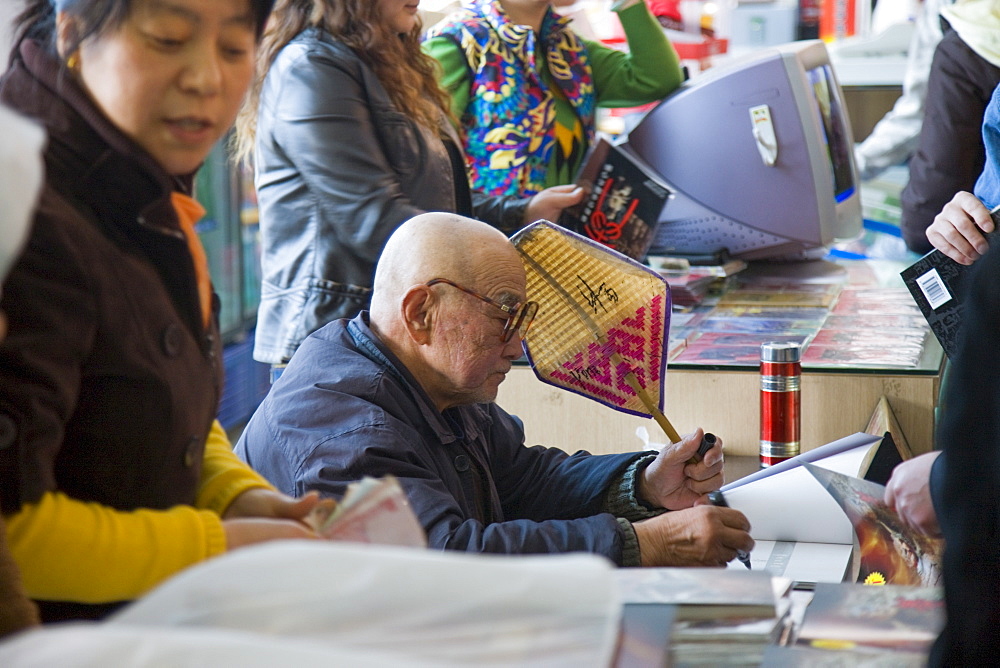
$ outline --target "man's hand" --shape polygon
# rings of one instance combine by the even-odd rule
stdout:
[[[523,221],[526,225],[542,219],[552,222],[557,222],[564,208],[578,204],[584,197],[584,190],[578,186],[572,185],[563,185],[548,188],[537,193],[530,200],[525,210]]]
[[[930,471],[941,451],[935,451],[918,456],[897,465],[886,487],[884,498],[885,503],[898,514],[903,522],[912,528],[932,537],[939,537],[941,532],[931,498],[929,484]]]
[[[702,505],[692,508],[663,514],[653,518],[632,523],[639,543],[642,566],[689,566],[712,567],[723,566],[736,557],[738,550],[751,551],[755,543],[749,534],[750,526],[745,516],[739,511],[729,508]]]
[[[637,486],[637,493],[640,499],[651,506],[677,510],[691,507],[709,492],[720,488],[723,483],[723,462],[722,439],[717,439],[716,445],[706,453],[700,462],[688,463],[695,454],[701,442],[703,431],[699,428],[694,433],[686,435],[679,442],[664,446],[660,453],[643,471]]]
[[[970,265],[985,253],[989,246],[983,234],[994,231],[994,224],[989,211],[983,203],[971,193],[962,191],[956,194],[951,201],[947,203],[926,231],[926,236],[933,246],[960,264]]]

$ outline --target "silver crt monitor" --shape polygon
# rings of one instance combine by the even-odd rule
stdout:
[[[853,138],[842,93],[823,41],[813,40],[767,48],[726,65],[713,67],[685,84],[650,111],[628,135],[625,147],[659,175],[673,193],[662,210],[650,253],[696,255],[724,253],[746,260],[813,256],[837,240],[853,238],[860,233],[862,221],[858,180],[853,154]]]

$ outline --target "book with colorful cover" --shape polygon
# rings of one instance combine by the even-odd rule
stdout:
[[[942,584],[943,541],[911,529],[884,502],[885,486],[804,462],[805,467],[838,503],[851,522],[859,548],[859,568],[856,581],[871,584],[938,586]]]
[[[709,342],[703,342],[699,340],[690,343],[671,360],[677,364],[716,365],[721,366],[755,366],[760,364],[760,345],[716,345]]]
[[[832,305],[836,297],[838,286],[818,291],[814,290],[765,290],[741,288],[727,292],[719,301],[719,306],[734,306],[738,305],[751,306],[818,307],[827,308]]]
[[[656,176],[655,172],[625,148],[601,138],[594,146],[579,173],[576,181],[587,193],[581,204],[566,209],[558,222],[563,226],[639,261],[643,261],[651,244],[661,213],[670,193],[665,183]]]
[[[802,354],[801,362],[804,367],[822,367],[845,368],[865,367],[876,368],[895,368],[906,369],[915,367],[919,362],[922,352],[922,348],[893,347],[889,345],[877,346],[867,344],[857,345],[838,344],[832,345],[823,345],[812,342]]]
[[[873,648],[906,652],[922,652],[925,656],[942,629],[945,619],[943,588],[936,586],[869,586],[858,584],[841,584],[819,583],[807,608],[795,642],[799,645],[814,647]]]

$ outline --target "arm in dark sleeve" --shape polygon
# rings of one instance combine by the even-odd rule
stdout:
[[[936,516],[940,517],[942,503],[941,502],[942,488],[947,475],[946,457],[943,453],[937,457],[932,465],[929,478],[929,489]]]
[[[442,461],[431,462],[429,453],[421,453],[409,444],[420,442],[421,436],[404,424],[392,421],[364,420],[348,433],[328,434],[314,447],[305,448],[310,452],[298,467],[299,491],[316,489],[323,494],[338,496],[343,494],[348,483],[365,475],[379,477],[391,474],[399,480],[433,548],[473,552],[508,554],[532,554],[586,552],[602,555],[621,564],[625,531],[611,514],[599,512],[603,489],[597,489],[604,474],[586,475],[582,467],[567,463],[564,468],[572,471],[584,482],[542,490],[524,499],[523,513],[513,514],[518,508],[510,508],[512,520],[486,523],[471,517],[454,480],[441,479]],[[588,498],[587,510],[593,509],[593,515],[562,510],[584,498]],[[535,479],[557,482],[554,475],[538,475]],[[275,447],[287,448],[283,438],[275,438]],[[541,511],[544,506],[553,511],[547,519]],[[518,492],[499,489],[501,496]],[[502,484],[510,486],[508,475]],[[550,467],[538,464],[539,471]]]
[[[474,216],[478,219],[491,225],[509,236],[522,228],[526,223],[524,217],[530,198],[521,198],[509,196],[490,196],[478,190],[472,190],[471,195]]]
[[[35,502],[46,492],[56,489],[55,462],[63,443],[66,427],[79,399],[83,365],[96,337],[94,291],[75,240],[59,226],[46,219],[44,207],[37,217],[25,250],[6,282],[0,307],[8,316],[9,334],[0,347],[0,468],[0,490],[5,514],[13,513],[25,503]]]
[[[606,498],[612,485],[620,483],[621,478],[631,464],[649,453],[630,453],[611,455],[592,455],[584,451],[579,451],[571,455],[560,449],[541,446],[525,447],[523,430],[519,421],[514,419],[496,405],[491,405],[490,451],[491,467],[497,487],[505,506],[505,515],[535,519],[572,518],[583,517],[606,512]]]
[[[940,42],[935,52],[928,81],[924,118],[916,150],[910,161],[908,182],[901,195],[901,227],[904,240],[909,249],[919,253],[926,253],[933,249],[925,234],[928,227],[947,202],[959,191],[972,191],[985,162],[982,134],[983,117],[993,91],[1000,79],[1000,70],[974,52],[955,32],[951,30]]]

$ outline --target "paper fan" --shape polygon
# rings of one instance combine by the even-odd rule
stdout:
[[[523,343],[535,373],[541,381],[579,394],[626,413],[654,418],[673,443],[681,439],[663,414],[663,386],[666,363],[665,352],[672,301],[667,283],[659,274],[621,254],[547,221],[539,221],[524,228],[511,238],[526,268],[528,298],[539,303],[539,311]]]

